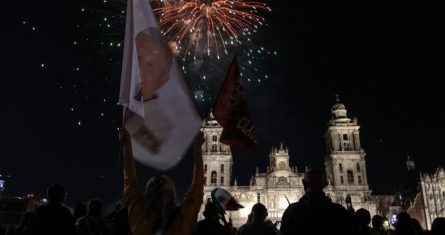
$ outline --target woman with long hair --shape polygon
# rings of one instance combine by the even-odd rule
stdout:
[[[193,226],[196,222],[198,213],[203,200],[203,194],[204,176],[202,156],[202,146],[204,139],[202,133],[199,133],[196,139],[194,148],[195,162],[194,172],[192,182],[186,195],[182,203],[178,207],[175,202],[176,198],[175,186],[170,178],[164,175],[156,176],[150,179],[147,183],[144,192],[140,187],[137,181],[135,164],[132,151],[131,139],[127,130],[121,129],[120,134],[123,151],[124,191],[124,199],[128,208],[129,222],[133,235],[166,234],[182,235],[191,234]]]

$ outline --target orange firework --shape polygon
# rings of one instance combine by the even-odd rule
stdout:
[[[186,41],[185,54],[191,54],[190,51],[194,46],[195,51],[195,55],[200,46],[200,39],[205,37],[207,55],[210,55],[212,45],[216,50],[217,58],[219,58],[219,48],[222,47],[227,55],[225,39],[230,39],[230,43],[239,42],[238,37],[241,32],[249,34],[250,32],[255,30],[258,26],[263,24],[264,19],[257,14],[257,10],[270,10],[266,4],[258,2],[245,2],[237,0],[184,0],[171,4],[164,2],[164,5],[154,9],[155,14],[160,15],[160,24],[163,29],[163,33],[169,38],[171,42],[181,46],[181,42]]]

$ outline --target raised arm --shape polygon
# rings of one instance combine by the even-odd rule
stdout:
[[[204,173],[203,168],[202,149],[202,145],[205,141],[202,133],[200,132],[196,138],[193,152],[195,156],[195,163],[192,182],[190,186],[180,207],[180,211],[176,220],[175,225],[172,229],[171,234],[187,234],[191,233],[193,226],[196,222],[198,213],[202,204],[204,195],[203,191],[204,187]]]
[[[133,157],[131,138],[128,132],[124,129],[120,129],[120,138],[123,156],[122,157],[123,165],[124,181],[125,185],[130,182],[137,181],[136,174],[136,170],[135,163]]]
[[[144,210],[144,195],[138,183],[136,175],[136,167],[134,162],[132,149],[131,138],[129,134],[125,129],[120,129],[120,136],[121,144],[123,155],[123,163],[124,185],[124,200],[127,206],[130,226],[134,235],[136,230],[139,231],[145,228],[139,228],[144,225],[143,220],[146,220],[146,214]]]

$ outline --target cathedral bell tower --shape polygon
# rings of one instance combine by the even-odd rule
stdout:
[[[347,111],[345,105],[341,103],[337,95],[336,102],[331,109],[331,116],[325,136],[327,151],[327,155],[325,159],[326,173],[327,180],[333,187],[333,189],[344,190],[369,190],[365,160],[365,153],[361,146],[360,139],[360,127],[357,123],[357,119],[355,117],[352,121],[347,115]]]
[[[209,118],[203,121],[203,124],[201,130],[204,135],[205,141],[202,147],[204,169],[205,183],[205,187],[226,187],[230,186],[233,162],[231,153],[230,146],[220,143],[220,137],[222,133],[223,128],[214,118],[213,114],[210,112]]]

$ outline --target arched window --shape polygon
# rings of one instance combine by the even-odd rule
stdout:
[[[339,167],[340,172],[343,172],[343,168],[341,163],[340,162]]]
[[[360,165],[358,162],[356,165],[357,172],[360,172],[361,170]]]
[[[354,179],[353,172],[350,170],[348,170],[347,173],[348,183],[354,183]]]
[[[221,173],[224,173],[224,164],[221,164],[220,169]]]
[[[211,184],[216,184],[217,182],[217,175],[216,171],[212,171],[211,176]]]
[[[221,177],[220,180],[220,184],[223,185],[224,185],[224,177]]]
[[[212,146],[212,152],[217,152],[217,146],[218,145],[214,144]]]

